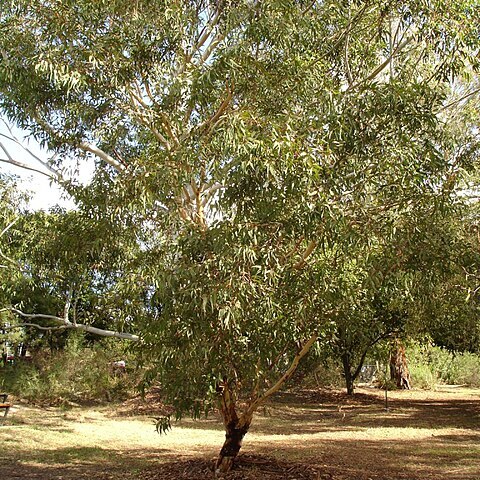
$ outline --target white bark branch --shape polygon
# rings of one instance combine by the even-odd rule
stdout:
[[[39,330],[46,331],[52,331],[64,329],[66,328],[65,326],[49,327],[42,326],[34,323],[26,322],[25,322],[15,325],[4,325],[0,326],[1,330],[11,330],[24,327],[33,327]]]
[[[217,46],[226,38],[225,34],[219,34],[214,38],[213,38],[210,44],[206,49],[204,53],[200,59],[197,66],[199,67],[203,66],[214,52],[215,51]]]
[[[57,327],[43,327],[53,329],[55,328],[74,329],[83,331],[106,337],[112,337],[134,341],[140,340],[138,335],[110,330],[101,329],[91,326],[77,323],[75,324],[64,318],[52,315],[38,314],[28,314],[16,308],[2,309],[5,310],[9,310],[26,319],[41,319],[53,321],[62,324]],[[35,326],[35,324],[31,324],[31,326]]]
[[[0,257],[2,258],[21,271],[23,271],[24,270],[21,264],[15,260],[9,257],[0,250]],[[20,217],[17,217],[6,226],[0,233],[0,237],[1,237],[18,221]],[[1,268],[9,268],[9,267],[5,265],[1,265]]]
[[[0,162],[6,163],[20,168],[38,173],[47,177],[53,180],[57,180],[58,179],[54,176],[50,174],[35,168],[27,165],[21,162],[11,159],[6,159],[0,158]]]
[[[187,70],[187,65],[191,63],[193,57],[199,52],[201,53],[202,48],[207,42],[211,37],[213,31],[219,21],[222,9],[219,6],[212,18],[205,26],[200,33],[198,39],[192,47],[190,52],[186,52],[184,60],[181,65],[179,65],[175,73],[175,77],[181,75]],[[215,41],[215,38],[211,40],[210,45]],[[202,61],[200,65],[204,62]]]
[[[77,144],[70,145],[77,148],[83,151],[91,153],[103,160],[112,167],[119,172],[123,172],[125,168],[121,163],[116,160],[111,156],[96,146],[89,143],[85,141],[84,141]],[[39,125],[53,136],[60,139],[60,136],[51,125],[49,125],[46,121],[42,119],[38,113],[34,113],[33,117]]]
[[[204,208],[212,198],[217,191],[222,189],[225,188],[223,184],[217,182],[203,190],[202,195],[202,204]]]
[[[4,235],[20,218],[21,217],[17,217],[6,226],[0,233],[0,237]]]
[[[200,50],[209,38],[213,30],[218,23],[220,18],[221,10],[220,6],[215,13],[212,19],[209,24],[207,24],[203,30],[201,35],[196,43],[193,47],[190,55],[189,56],[189,60],[194,56],[196,52],[200,51]]]
[[[112,166],[113,168],[119,172],[124,172],[124,166],[108,154],[99,148],[86,142],[82,142],[77,146],[83,151],[91,153],[103,160],[108,164]]]
[[[412,42],[413,38],[407,38],[402,42],[398,45],[395,48],[384,62],[383,62],[374,70],[366,77],[355,84],[351,86],[347,89],[347,92],[351,91],[368,82],[376,78],[383,70],[389,66],[395,55],[405,48],[408,44]]]
[[[2,120],[3,123],[9,131],[10,135],[7,135],[0,133],[0,136],[7,139],[20,147],[34,159],[39,164],[50,172],[50,174],[47,174],[44,172],[35,168],[30,167],[25,163],[14,160],[9,153],[7,148],[0,142],[0,146],[8,158],[8,162],[18,167],[38,172],[47,176],[61,183],[64,179],[60,171],[52,167],[48,162],[43,160],[39,156],[32,152],[29,148],[24,145],[24,142],[20,141],[14,134],[9,124],[3,119]]]

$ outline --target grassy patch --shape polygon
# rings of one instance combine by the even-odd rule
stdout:
[[[285,394],[256,417],[242,449],[247,458],[254,459],[255,468],[249,471],[245,459],[241,478],[250,478],[254,471],[258,478],[273,479],[272,461],[288,470],[285,462],[307,466],[314,473],[299,478],[351,480],[396,478],[414,480],[447,478],[455,480],[470,480],[480,478],[479,390],[463,389],[435,392],[391,392],[389,411],[384,408],[382,391],[363,390],[353,399],[336,392],[303,392],[299,394]],[[118,416],[114,410],[103,408],[92,409],[76,408],[67,411],[57,408],[42,409],[16,404],[4,426],[0,428],[0,442],[3,457],[0,466],[0,477],[7,478],[14,472],[18,478],[38,477],[47,479],[60,478],[66,479],[89,478],[94,480],[136,478],[136,474],[146,479],[188,478],[199,480],[210,477],[208,466],[222,445],[224,434],[221,424],[216,417],[196,422],[185,420],[177,424],[167,435],[159,436],[155,431],[152,419],[148,416]],[[270,466],[263,472],[261,466],[263,461]],[[197,472],[192,465],[203,465]]]

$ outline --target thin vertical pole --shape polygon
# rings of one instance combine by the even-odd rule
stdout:
[[[385,387],[385,410],[389,411],[388,410],[388,361],[386,364],[385,373],[385,377],[384,381]]]

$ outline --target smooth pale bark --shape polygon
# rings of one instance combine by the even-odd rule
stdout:
[[[16,328],[24,326],[31,326],[41,330],[71,329],[74,329],[83,331],[106,337],[111,337],[135,341],[139,341],[139,336],[134,334],[127,333],[97,328],[89,325],[85,325],[70,321],[66,318],[51,315],[37,314],[28,314],[14,308],[7,309],[27,319],[41,319],[53,321],[59,324],[57,327],[45,327],[37,324],[25,322],[9,327],[1,327],[4,328]]]

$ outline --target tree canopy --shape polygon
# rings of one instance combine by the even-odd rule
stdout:
[[[23,128],[55,154],[48,164],[52,178],[74,194],[85,215],[125,226],[139,248],[126,270],[125,284],[145,286],[144,302],[137,323],[141,337],[139,353],[150,369],[146,380],[158,380],[179,416],[188,411],[198,416],[218,397],[228,435],[216,467],[228,470],[250,425],[254,411],[284,384],[313,344],[330,331],[344,310],[360,304],[365,292],[362,276],[382,284],[381,251],[389,257],[392,270],[396,268],[395,259],[414,244],[417,219],[436,215],[451,205],[459,172],[471,166],[476,154],[474,129],[464,127],[459,137],[447,120],[449,108],[471,100],[477,87],[470,80],[478,67],[478,3],[473,1],[246,1],[77,1],[12,1],[0,12],[0,108],[10,121]],[[96,173],[91,185],[82,188],[62,165],[68,156],[96,158]],[[455,78],[468,88],[455,89]]]

